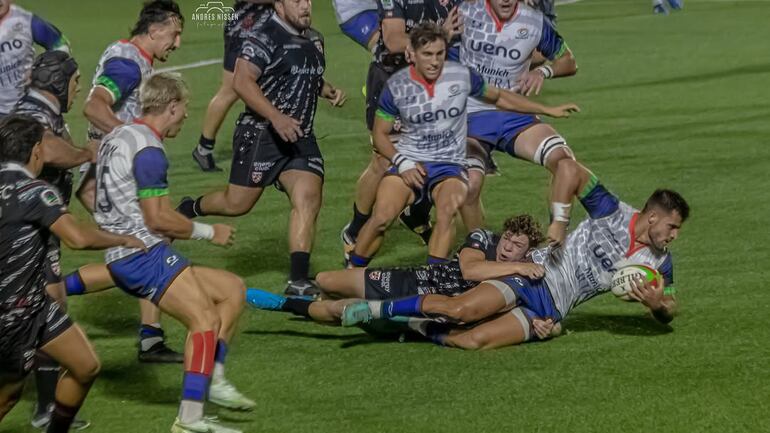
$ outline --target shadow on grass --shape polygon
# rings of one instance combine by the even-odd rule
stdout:
[[[591,332],[604,331],[614,334],[640,336],[657,336],[674,332],[672,327],[660,323],[648,316],[618,315],[613,315],[589,313],[580,313],[569,317],[565,322],[566,329],[577,332]]]
[[[104,363],[98,381],[104,393],[121,400],[130,400],[153,405],[178,405],[183,371],[181,364],[173,366],[154,366],[131,363]],[[178,377],[178,381],[169,386],[162,385],[159,380],[160,375]]]
[[[326,334],[287,330],[270,331],[256,330],[246,330],[241,333],[243,334],[261,336],[282,336],[306,338],[321,340],[340,340],[344,341],[361,338],[361,334],[351,335],[346,335]]]

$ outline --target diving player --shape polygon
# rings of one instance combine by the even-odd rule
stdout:
[[[81,225],[67,212],[67,208],[57,190],[45,182],[34,178],[42,171],[45,158],[43,146],[44,127],[36,119],[21,115],[8,115],[0,121],[0,422],[21,397],[24,379],[32,367],[36,353],[41,352],[65,367],[55,390],[55,403],[47,429],[48,433],[64,433],[68,431],[100,368],[99,360],[82,330],[70,320],[59,304],[45,292],[47,266],[50,236],[56,236],[72,249],[101,249],[119,246],[126,248],[143,248],[141,241],[133,236],[112,234]]]
[[[109,45],[99,60],[92,87],[85,104],[84,113],[89,122],[89,145],[95,156],[104,135],[116,127],[132,121],[140,115],[139,87],[142,81],[152,73],[154,60],[165,61],[171,53],[180,46],[184,19],[177,4],[172,0],[154,0],[144,3],[129,39],[119,40]],[[138,359],[142,362],[182,362],[182,355],[165,346],[163,330],[160,326],[160,314],[157,308],[145,300],[140,300],[141,322],[139,337]],[[81,294],[114,286],[105,267],[90,265],[85,267],[93,272],[76,272],[65,277],[69,294]],[[77,197],[86,209],[93,213],[95,184],[94,169],[86,165],[76,192]]]
[[[241,216],[251,210],[267,187],[274,184],[287,194],[292,206],[289,224],[290,274],[285,293],[292,295],[315,295],[320,292],[309,277],[310,254],[315,234],[315,225],[322,201],[324,162],[314,132],[314,119],[319,95],[338,107],[345,103],[345,93],[322,78],[326,67],[322,36],[311,27],[311,2],[307,0],[280,0],[275,3],[275,14],[245,42],[235,68],[234,89],[245,102],[246,109],[240,116],[234,133],[232,166],[229,182],[225,190],[207,194],[196,199],[184,198],[177,209],[188,217],[211,215]]]
[[[378,39],[380,27],[379,23],[378,6],[376,0],[332,0],[332,4],[334,9],[337,22],[342,32],[352,40],[369,51],[373,51]]]
[[[273,0],[248,0],[244,1],[237,1],[233,7],[234,11],[233,17],[224,24],[224,57],[221,84],[217,92],[210,101],[206,111],[198,144],[191,154],[201,170],[208,172],[222,170],[215,163],[213,152],[215,146],[216,136],[226,115],[234,103],[238,100],[238,96],[233,88],[233,75],[236,61],[239,56],[243,42],[248,38],[249,34],[265,23],[273,12],[272,6]]]
[[[16,103],[24,93],[29,72],[35,57],[35,44],[42,46],[46,51],[55,50],[70,52],[69,42],[56,27],[30,12],[14,4],[12,0],[0,0],[0,54],[0,109],[0,117],[9,114]]]
[[[452,322],[466,324],[486,320],[471,329],[455,329],[445,326],[418,324],[419,331],[437,343],[467,349],[489,349],[542,338],[542,332],[533,335],[533,321],[538,319],[547,337],[558,332],[559,324],[576,306],[609,290],[612,276],[616,270],[627,264],[642,264],[657,270],[664,278],[659,285],[636,280],[630,298],[642,303],[659,322],[666,324],[673,320],[677,305],[674,296],[672,259],[668,247],[678,236],[680,228],[689,216],[689,206],[681,195],[671,190],[659,189],[652,194],[640,212],[607,191],[592,173],[573,160],[567,160],[558,166],[570,183],[569,189],[580,201],[589,216],[568,235],[561,248],[545,247],[532,254],[534,262],[544,265],[546,276],[542,279],[513,276],[485,281],[456,299],[438,295],[423,295],[390,302],[375,302],[352,304],[345,308],[343,323],[350,324],[395,316],[442,317]]]
[[[169,164],[165,154],[163,139],[177,135],[187,115],[188,90],[180,75],[172,73],[159,73],[144,79],[140,92],[142,115],[131,123],[116,128],[104,138],[99,151],[97,166],[97,197],[94,218],[101,228],[112,233],[133,233],[143,241],[147,251],[130,248],[112,248],[106,251],[106,262],[116,285],[129,294],[150,301],[186,326],[189,332],[185,349],[183,392],[178,417],[171,432],[234,432],[203,417],[203,406],[206,398],[219,405],[236,410],[251,410],[256,404],[238,392],[224,377],[224,363],[228,344],[233,335],[244,304],[244,286],[239,277],[227,271],[191,265],[188,260],[170,246],[169,240],[178,239],[207,240],[217,245],[227,246],[233,242],[234,230],[228,225],[194,223],[175,211],[170,203],[167,176]]]
[[[391,161],[393,165],[388,174],[380,183],[372,216],[362,228],[350,258],[350,264],[355,267],[366,267],[380,246],[385,230],[406,206],[426,199],[436,207],[436,223],[428,245],[428,264],[446,262],[454,240],[454,219],[467,194],[466,153],[467,118],[466,107],[469,97],[475,96],[502,109],[544,114],[556,117],[565,117],[578,109],[573,103],[555,107],[547,107],[510,92],[488,85],[475,70],[451,61],[445,61],[448,39],[446,32],[435,23],[426,22],[417,26],[410,32],[408,54],[412,64],[389,78],[381,94],[373,131],[374,144],[379,154]],[[389,137],[396,117],[400,117],[402,128],[399,142],[394,146]]]

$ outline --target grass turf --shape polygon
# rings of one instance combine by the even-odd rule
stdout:
[[[604,296],[578,308],[565,322],[568,334],[553,341],[475,354],[425,344],[375,341],[358,331],[321,327],[274,313],[245,311],[228,363],[229,379],[260,404],[254,414],[219,414],[246,431],[279,432],[496,432],[500,431],[639,432],[770,431],[767,372],[770,294],[765,289],[762,267],[770,258],[765,218],[770,212],[768,162],[770,64],[767,60],[766,2],[760,1],[689,1],[684,11],[667,17],[653,16],[648,0],[587,0],[559,8],[559,27],[579,61],[580,73],[574,78],[547,82],[542,102],[577,101],[584,111],[572,119],[553,122],[578,154],[622,200],[638,205],[658,186],[675,187],[690,201],[693,213],[673,248],[681,313],[670,329],[656,325],[639,307]],[[181,370],[178,366],[143,366],[136,362],[137,302],[117,290],[70,300],[72,316],[85,328],[104,364],[82,413],[93,422],[92,432],[165,432],[171,426],[180,394]],[[315,3],[314,23],[326,36],[329,80],[348,91],[349,103],[340,110],[321,102],[315,126],[327,164],[325,194],[312,262],[315,271],[340,267],[339,230],[349,216],[355,180],[369,158],[361,89],[368,56],[338,31],[329,2]],[[176,246],[195,262],[237,272],[251,285],[281,291],[289,265],[286,244],[287,200],[270,189],[247,217],[227,220],[238,228],[238,245],[226,250],[198,242],[182,242]],[[84,91],[68,119],[75,138],[86,136],[81,104],[98,57],[108,42],[126,36],[137,13],[139,1],[18,1],[56,24],[69,36],[84,76]],[[166,143],[172,162],[170,181],[174,199],[224,186],[227,174],[202,174],[189,157],[206,105],[220,83],[218,65],[183,71],[193,93],[188,123],[179,137]],[[497,155],[504,176],[489,178],[484,195],[490,227],[496,228],[508,214],[528,211],[546,221],[547,174],[540,168]],[[221,29],[200,27],[188,19],[181,49],[171,56],[170,65],[221,57]],[[389,233],[376,265],[421,263],[427,253],[414,236],[397,227]],[[24,399],[0,426],[1,433],[32,431],[27,423],[34,395],[30,386]],[[235,108],[219,134],[216,156],[227,167]],[[64,252],[64,270],[101,259],[101,253]],[[185,333],[177,323],[163,319],[171,346],[180,347]],[[181,1],[187,16],[200,4],[195,0]]]

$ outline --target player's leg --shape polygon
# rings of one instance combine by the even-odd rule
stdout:
[[[491,280],[482,283],[459,296],[454,297],[439,295],[425,295],[422,299],[420,306],[421,313],[428,316],[437,316],[446,318],[459,323],[474,323],[501,311],[508,309],[515,304],[515,295],[512,289],[500,281]]]
[[[213,152],[217,134],[227,114],[234,103],[239,99],[233,88],[233,71],[226,68],[222,72],[222,77],[220,86],[216,93],[209,102],[203,121],[201,133],[198,146],[193,151],[193,158],[198,164],[203,171],[222,171],[216,165],[213,156]]]
[[[64,281],[66,292],[68,296],[88,294],[102,291],[116,286],[106,265],[102,263],[93,263],[81,267],[64,277]]]
[[[431,192],[436,211],[436,222],[428,245],[429,263],[447,261],[454,243],[455,235],[455,218],[459,210],[466,198],[468,188],[466,178],[448,177],[438,183]]]
[[[322,291],[324,297],[337,298],[364,298],[365,278],[366,268],[354,268],[341,270],[320,272],[316,276],[316,281]]]
[[[353,210],[353,217],[349,223],[344,227],[342,237],[346,247],[346,254],[349,253],[358,236],[361,229],[370,217],[380,181],[381,181],[390,165],[390,161],[380,155],[376,152],[372,152],[372,156],[368,165],[357,180],[354,205]]]
[[[372,215],[362,229],[357,240],[355,248],[350,257],[351,265],[355,267],[366,267],[381,245],[384,234],[387,229],[404,208],[415,200],[415,193],[399,176],[389,175],[380,182]]]
[[[179,211],[189,217],[212,215],[235,216],[240,216],[249,212],[260,198],[265,188],[257,187],[247,187],[231,183],[229,183],[224,190],[212,192],[199,197],[193,201],[183,201],[178,208]],[[192,212],[186,212],[189,202]]]
[[[165,334],[160,323],[161,313],[159,308],[151,302],[145,299],[139,299],[140,315],[138,358],[139,362],[150,363],[181,363],[185,360],[183,354],[170,349],[165,342]]]
[[[24,384],[24,378],[8,377],[0,376],[0,423],[3,419],[18,402],[21,398]]]
[[[531,324],[520,308],[516,308],[509,312],[503,313],[491,320],[487,321],[467,330],[459,330],[451,332],[442,339],[438,337],[437,339],[447,346],[470,350],[486,350],[524,343],[531,340],[533,336]]]
[[[468,138],[467,157],[468,155],[468,191],[466,199],[460,210],[461,217],[468,232],[484,227],[484,210],[481,195],[488,167],[489,154],[482,144],[473,138]]]
[[[316,296],[321,293],[317,286],[310,281],[309,272],[310,258],[316,231],[316,223],[323,198],[323,178],[316,172],[306,171],[313,162],[307,159],[303,168],[298,165],[294,169],[293,161],[286,165],[291,168],[279,175],[280,184],[289,197],[292,206],[289,222],[288,242],[290,254],[290,268],[289,281],[285,291],[286,295],[307,296]],[[313,160],[322,162],[322,158],[318,157]]]

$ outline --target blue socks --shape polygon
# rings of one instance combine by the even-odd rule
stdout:
[[[360,256],[354,253],[350,253],[350,263],[355,267],[367,267],[372,258]]]
[[[430,255],[429,255],[427,259],[427,263],[428,265],[437,264],[444,264],[449,262],[449,259],[445,258],[438,257]]]
[[[396,316],[422,316],[421,307],[423,296],[418,295],[393,301],[383,301],[381,308],[381,317],[386,318],[390,318]]]

